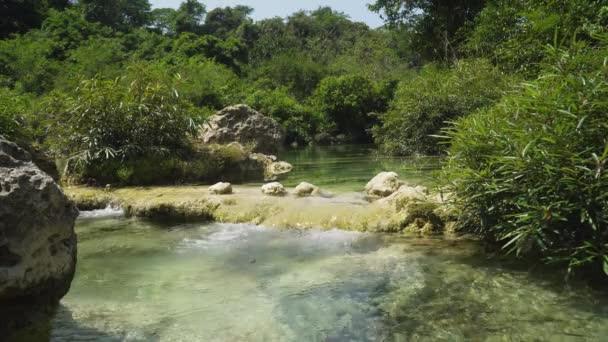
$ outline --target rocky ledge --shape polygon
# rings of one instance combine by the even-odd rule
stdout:
[[[74,222],[78,214],[77,209],[48,174],[44,173],[33,163],[30,155],[15,144],[6,140],[0,136],[0,337],[7,338],[17,329],[44,321],[44,317],[53,311],[59,301],[68,291],[75,271],[76,259],[76,236],[74,232]]]
[[[91,210],[91,203],[96,203],[99,210],[111,205],[123,208],[126,214],[131,216],[157,219],[206,220],[231,223],[252,223],[271,227],[294,228],[318,228],[397,233],[406,231],[424,233],[436,233],[450,230],[455,219],[445,207],[423,187],[412,187],[403,184],[387,197],[373,198],[364,193],[354,193],[331,194],[318,188],[311,184],[304,183],[293,189],[287,189],[279,183],[270,183],[261,188],[231,186],[232,191],[225,194],[215,191],[218,186],[212,186],[211,192],[206,186],[153,187],[143,188],[126,188],[107,191],[95,188],[73,187],[65,190],[78,205]]]

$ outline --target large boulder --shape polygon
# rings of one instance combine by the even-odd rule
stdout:
[[[76,259],[76,236],[74,230],[74,223],[79,212],[49,175],[41,171],[33,162],[29,153],[0,136],[0,336],[6,337],[16,330],[35,321],[39,321],[42,314],[51,312],[69,289],[75,271]]]
[[[392,194],[398,190],[403,184],[403,182],[399,180],[398,174],[394,172],[381,172],[368,182],[365,188],[366,193],[370,196],[375,197],[386,197]]]
[[[206,144],[213,143],[224,144],[232,142],[238,142],[252,148],[250,149],[254,152],[269,153],[275,153],[283,143],[284,139],[284,132],[280,124],[271,118],[263,115],[246,105],[240,104],[241,105],[232,106],[225,108],[209,119],[208,124],[203,125],[200,135],[201,140]]]

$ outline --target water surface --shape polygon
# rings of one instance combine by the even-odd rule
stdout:
[[[75,280],[52,324],[51,341],[403,341],[418,340],[485,341],[603,341],[608,335],[608,301],[584,287],[571,290],[543,275],[541,280],[530,276],[527,271],[505,267],[496,262],[484,261],[473,242],[403,236],[372,235],[334,230],[326,231],[273,230],[249,225],[219,224],[162,224],[119,217],[106,217],[107,213],[98,212],[94,217],[81,218],[76,222],[79,239],[79,258]]]
[[[374,146],[368,145],[337,145],[333,146],[312,146],[296,149],[287,149],[279,155],[280,159],[290,162],[294,167],[287,179],[281,182],[287,186],[294,186],[303,181],[308,182],[332,191],[360,191],[373,176],[383,171],[393,171],[398,173],[402,179],[412,184],[418,184],[428,185],[434,182],[436,172],[440,166],[440,158],[430,157],[407,158],[382,155],[378,154]]]

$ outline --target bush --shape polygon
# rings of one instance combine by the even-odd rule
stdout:
[[[32,99],[27,95],[22,95],[7,88],[0,88],[0,135],[3,135],[7,139],[22,142],[22,140],[29,142],[32,135],[31,126],[27,124],[27,118],[30,108]]]
[[[564,0],[534,0],[506,1],[490,1],[476,19],[475,26],[467,40],[465,47],[470,54],[491,58],[503,69],[534,77],[540,72],[540,63],[548,56],[544,47],[548,44],[553,44],[558,36],[560,41],[569,42],[573,37],[593,42],[592,36],[608,31],[608,2],[604,0],[594,1]]]
[[[196,114],[191,105],[180,98],[177,91],[180,82],[178,77],[168,80],[142,66],[134,66],[131,73],[128,77],[111,80],[96,78],[85,81],[71,95],[63,95],[56,93],[48,98],[46,111],[51,115],[51,130],[54,136],[50,138],[50,143],[57,153],[86,164],[100,160],[109,159],[124,160],[143,155],[159,155],[174,154],[188,147],[187,135],[194,132]]]
[[[410,81],[405,81],[400,84],[389,107],[388,111],[380,116],[381,124],[373,128],[374,138],[384,152],[392,154],[407,155],[436,155],[444,152],[434,135],[438,134],[450,121],[455,120],[474,111],[491,105],[499,98],[510,83],[508,78],[485,60],[464,60],[456,63],[451,69],[445,69],[432,65],[423,68],[419,76]]]
[[[306,106],[299,103],[293,96],[288,93],[287,89],[283,87],[270,90],[264,89],[255,91],[246,99],[246,103],[262,113],[271,117],[278,121],[285,129],[286,133],[286,142],[291,142],[295,141],[302,142],[310,142],[320,124],[322,119],[313,115],[311,109]]]
[[[552,50],[550,54],[556,61],[543,76],[504,98],[499,105],[462,119],[446,131],[451,143],[445,172],[450,190],[454,192],[455,204],[460,214],[460,226],[479,233],[489,241],[503,244],[503,250],[522,256],[539,256],[550,262],[566,262],[569,272],[581,266],[597,270],[602,267],[608,275],[608,140],[608,69],[604,57],[608,52],[607,47],[582,53],[580,45],[569,51]]]

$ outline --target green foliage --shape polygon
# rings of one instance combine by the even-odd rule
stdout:
[[[148,0],[78,0],[79,7],[85,16],[89,21],[102,23],[102,24],[116,28],[125,29],[141,26],[147,24],[150,19],[150,14],[151,6]]]
[[[328,77],[323,79],[315,91],[312,100],[316,108],[325,115],[327,119],[335,123],[339,131],[350,134],[355,141],[364,141],[367,137],[367,131],[371,126],[373,122],[369,114],[382,107],[383,104],[378,103],[379,93],[374,84],[368,79],[359,75],[347,75],[338,77]]]
[[[55,75],[59,72],[59,64],[56,60],[52,59],[55,49],[55,45],[53,41],[45,37],[39,32],[33,31],[12,40],[4,40],[0,41],[0,69],[5,77],[10,81],[9,85],[22,91],[41,94],[53,88],[53,83]]]
[[[0,38],[4,38],[16,33],[22,33],[30,29],[39,27],[50,9],[65,9],[69,4],[69,0],[4,0],[0,5],[0,13],[2,13],[2,17],[0,20]]]
[[[528,76],[536,76],[540,70],[539,64],[547,56],[545,46],[549,44],[553,45],[564,42],[568,43],[574,37],[579,40],[593,41],[590,37],[607,31],[608,23],[608,1],[602,0],[592,1],[554,0],[535,0],[515,1],[500,0],[490,2],[476,19],[475,27],[468,38],[466,46],[470,54],[492,58],[499,65],[507,70],[520,72]]]
[[[177,34],[186,32],[195,33],[202,33],[202,22],[206,13],[206,9],[205,5],[196,0],[187,0],[181,3],[177,11],[176,10],[171,18],[170,16],[171,31]]]
[[[401,32],[408,34],[410,41],[410,48],[417,52],[423,60],[435,60],[452,61],[459,57],[460,47],[464,40],[468,26],[485,6],[488,0],[413,0],[409,1],[395,0],[377,0],[369,5],[370,9],[380,13],[390,26],[406,28]]]
[[[244,101],[258,111],[275,119],[285,127],[286,131],[286,142],[310,142],[316,130],[321,124],[322,118],[313,115],[311,108],[305,105],[300,104],[294,96],[290,95],[287,89],[283,87],[270,90],[258,90],[253,93]]]
[[[414,79],[401,82],[387,112],[380,115],[381,124],[373,128],[374,138],[384,151],[391,154],[410,155],[422,154],[427,155],[439,154],[443,151],[434,135],[438,134],[450,122],[477,110],[491,105],[500,98],[503,92],[509,86],[509,79],[498,70],[485,60],[458,61],[450,70],[428,64]]]
[[[50,113],[53,136],[49,139],[56,151],[86,165],[108,159],[124,160],[144,155],[161,155],[178,152],[188,146],[187,137],[195,129],[194,110],[178,96],[177,88],[180,82],[178,78],[167,80],[156,74],[150,73],[150,69],[140,66],[133,66],[131,77],[112,80],[96,78],[83,81],[72,95],[51,94],[46,110]]]
[[[9,140],[26,141],[31,139],[31,133],[27,124],[27,118],[31,104],[32,99],[28,96],[19,94],[18,93],[7,88],[0,88],[0,134]]]
[[[319,63],[313,61],[307,54],[301,53],[290,53],[288,54],[277,55],[268,61],[264,63],[251,72],[251,77],[263,79],[272,81],[272,85],[286,87],[299,99],[304,99],[310,96],[326,72],[325,67]]]
[[[208,13],[205,19],[205,32],[208,34],[224,38],[228,37],[232,33],[234,32],[242,25],[249,22],[248,16],[253,12],[253,8],[246,6],[238,5],[234,7],[216,8]]]
[[[460,213],[461,225],[482,235],[489,241],[502,244],[503,251],[515,253],[520,256],[540,256],[551,262],[564,262],[570,271],[583,267],[598,271],[606,265],[608,250],[608,177],[606,170],[608,159],[608,70],[606,59],[608,48],[587,49],[579,41],[569,50],[551,49],[548,54],[555,63],[543,69],[545,73],[535,81],[522,84],[521,89],[508,95],[496,106],[462,119],[445,131],[451,142],[449,161],[444,170],[451,190],[455,195],[455,204]]]

